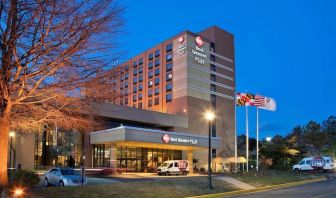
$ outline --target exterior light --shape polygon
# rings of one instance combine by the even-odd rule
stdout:
[[[10,137],[14,137],[15,136],[15,132],[11,131],[9,134]]]
[[[273,139],[270,137],[266,137],[266,141],[269,142]]]
[[[208,121],[212,121],[215,117],[215,114],[211,111],[209,111],[205,113],[205,117]]]
[[[23,189],[18,188],[14,190],[14,198],[16,198],[22,196],[24,192]]]

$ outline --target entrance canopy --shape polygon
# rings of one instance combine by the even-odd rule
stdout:
[[[150,129],[135,127],[123,126],[118,127],[109,129],[90,133],[90,144],[115,144],[120,145],[141,147],[156,148],[172,149],[177,150],[191,150],[208,149],[208,137],[204,136],[195,135],[187,133],[181,133]],[[212,148],[219,148],[221,139],[216,137],[212,137]]]

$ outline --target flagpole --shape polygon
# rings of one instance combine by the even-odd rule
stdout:
[[[248,172],[249,166],[249,136],[248,121],[248,106],[244,106],[246,107],[246,167],[247,167],[246,171]]]
[[[256,133],[256,148],[257,146],[256,151],[257,149],[256,158],[256,169],[258,172],[259,168],[259,109],[257,106],[256,112],[256,116],[257,120],[256,125],[257,130]]]
[[[234,115],[235,113],[235,148],[234,153],[235,151],[234,155],[235,153],[235,172],[237,172],[237,122],[236,118],[237,120],[236,114],[237,116],[237,99],[235,98],[235,107],[234,111],[235,109]],[[236,91],[235,93],[235,97],[236,97]]]

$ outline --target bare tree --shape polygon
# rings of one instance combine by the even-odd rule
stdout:
[[[7,172],[8,136],[9,130],[32,131],[36,128],[45,125],[57,125],[64,128],[70,128],[74,126],[88,126],[93,123],[81,115],[84,110],[90,110],[88,104],[81,96],[81,87],[88,81],[95,77],[95,73],[108,64],[114,56],[115,42],[113,35],[120,32],[123,8],[111,0],[90,1],[86,0],[50,0],[46,1],[32,0],[0,0],[0,40],[1,54],[0,71],[1,75],[0,80],[0,187],[8,184]]]

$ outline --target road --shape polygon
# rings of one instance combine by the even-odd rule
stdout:
[[[261,192],[242,195],[240,196],[234,196],[232,197],[251,198],[275,198],[279,197],[292,198],[301,198],[299,197],[308,198],[335,198],[336,196],[336,178],[334,177],[326,181],[308,184],[300,186],[282,189],[279,189]]]

